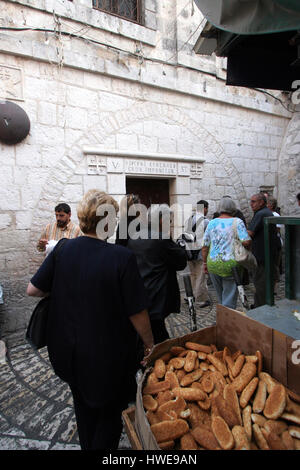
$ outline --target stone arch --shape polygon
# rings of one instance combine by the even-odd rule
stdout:
[[[82,162],[82,147],[86,145],[99,145],[110,135],[119,131],[129,125],[139,120],[156,119],[154,118],[165,119],[184,127],[197,138],[205,153],[213,154],[214,158],[216,164],[221,165],[226,175],[231,181],[242,211],[249,218],[249,212],[245,190],[242,182],[237,170],[234,165],[226,154],[222,146],[211,133],[198,124],[179,108],[166,104],[158,104],[145,102],[135,104],[131,107],[124,110],[112,113],[97,123],[93,123],[92,127],[83,131],[81,136],[71,144],[66,147],[66,151],[64,156],[50,173],[45,184],[39,200],[35,209],[31,227],[30,237],[31,241],[30,245],[32,250],[30,254],[31,262],[38,261],[40,264],[40,258],[36,253],[35,247],[37,234],[39,233],[46,220],[52,219],[53,213],[53,201],[57,201],[61,196],[65,186],[73,175],[77,166]]]

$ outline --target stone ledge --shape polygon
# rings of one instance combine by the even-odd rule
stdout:
[[[92,6],[87,6],[73,3],[69,1],[43,0],[6,0],[7,2],[25,6],[29,8],[38,10],[51,15],[55,14],[66,19],[87,25],[133,40],[138,41],[151,46],[155,46],[156,40],[156,31],[149,27],[137,24],[110,14],[92,8]],[[154,23],[151,19],[151,27],[153,28]],[[90,0],[90,4],[92,5],[92,1]]]

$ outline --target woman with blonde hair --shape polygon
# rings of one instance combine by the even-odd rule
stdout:
[[[84,196],[78,207],[78,217],[83,236],[65,241],[54,260],[55,252],[61,241],[45,260],[28,285],[27,295],[42,297],[51,292],[50,313],[48,323],[48,351],[50,360],[56,374],[70,386],[72,392],[81,448],[85,450],[117,449],[122,429],[121,411],[127,406],[131,397],[136,361],[136,331],[140,336],[144,346],[144,354],[148,355],[153,345],[153,338],[147,310],[147,299],[134,254],[125,248],[106,242],[115,229],[118,204],[112,197],[98,190],[90,190]]]

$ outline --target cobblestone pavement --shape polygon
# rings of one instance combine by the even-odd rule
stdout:
[[[7,350],[6,362],[0,365],[0,450],[80,450],[73,407],[72,397],[68,386],[57,377],[53,372],[49,362],[46,347],[37,352],[31,348],[24,338],[24,331],[5,339]],[[189,318],[187,306],[183,299],[184,295],[182,290],[182,308],[181,313],[169,315],[167,322],[167,326],[171,337],[177,337],[189,332]],[[209,286],[212,305],[201,309],[196,306],[197,322],[198,329],[213,325],[216,317],[216,297],[213,288]],[[123,431],[119,446],[120,449],[131,449],[127,435]],[[246,287],[247,298],[253,302],[253,286]],[[281,294],[277,298],[283,298],[283,287],[281,286]],[[242,310],[240,302],[236,309]]]

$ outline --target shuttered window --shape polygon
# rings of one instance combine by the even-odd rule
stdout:
[[[142,22],[141,6],[142,0],[93,0],[93,8],[110,13],[111,14],[124,18],[137,23],[141,24]]]

